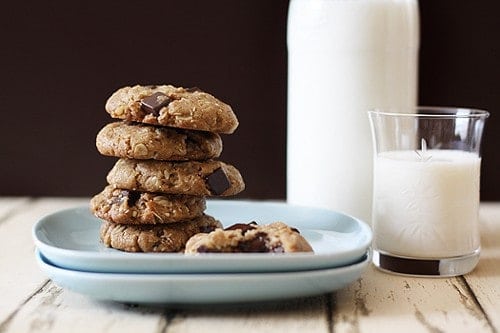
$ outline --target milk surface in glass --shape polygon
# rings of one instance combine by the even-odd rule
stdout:
[[[418,4],[416,0],[291,0],[288,20],[288,124],[287,169],[287,199],[289,203],[324,207],[344,212],[367,221],[371,221],[373,155],[367,110],[375,108],[398,108],[404,110],[415,106],[417,93],[417,58],[419,38],[418,33]]]
[[[415,151],[392,151],[380,153],[375,160],[374,213],[373,223],[374,231],[374,247],[390,254],[418,258],[444,258],[470,254],[479,249],[480,243],[478,222],[480,166],[481,161],[477,154],[453,150],[428,150],[425,159]]]

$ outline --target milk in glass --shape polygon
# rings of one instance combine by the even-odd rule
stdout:
[[[481,160],[477,154],[458,150],[430,150],[425,152],[409,150],[407,151],[391,151],[379,153],[375,160],[374,211],[373,225],[374,229],[374,247],[392,255],[419,258],[445,258],[471,254],[480,249],[478,221],[480,168]]]

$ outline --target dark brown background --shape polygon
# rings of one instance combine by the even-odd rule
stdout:
[[[285,167],[286,127],[286,20],[288,0],[136,1],[58,1],[10,1],[2,4],[0,15],[0,102],[0,195],[68,195],[89,196],[99,191],[105,184],[105,176],[115,159],[99,156],[94,145],[95,134],[110,119],[103,109],[104,101],[118,87],[138,83],[172,83],[176,85],[200,87],[232,105],[242,123],[234,135],[224,137],[224,150],[222,159],[235,165],[240,169],[247,183],[247,190],[240,196],[248,198],[284,198],[286,180]],[[448,0],[421,0],[420,4],[422,33],[420,77],[420,104],[465,106],[488,109],[492,114],[486,129],[483,151],[482,200],[500,200],[498,143],[500,139],[500,118],[496,115],[500,106],[500,38],[499,2],[495,0],[464,1]]]

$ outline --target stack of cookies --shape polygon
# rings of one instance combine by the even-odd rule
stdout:
[[[108,186],[91,200],[91,211],[103,221],[100,232],[101,241],[107,246],[130,252],[182,252],[189,238],[198,233],[207,233],[221,227],[221,223],[204,212],[206,208],[206,197],[235,195],[244,189],[244,182],[238,170],[230,165],[218,160],[222,150],[222,141],[219,134],[232,134],[238,125],[238,121],[230,106],[197,88],[187,89],[165,85],[124,87],[115,92],[106,102],[106,110],[112,117],[122,120],[106,125],[97,135],[96,146],[101,154],[119,158],[107,177]]]

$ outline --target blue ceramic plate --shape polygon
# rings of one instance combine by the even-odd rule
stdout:
[[[370,250],[358,261],[348,266],[316,270],[293,272],[252,273],[184,274],[135,274],[86,272],[64,269],[53,265],[37,251],[36,257],[41,270],[59,286],[97,299],[104,300],[133,303],[190,304],[266,301],[316,295],[330,292],[344,287],[359,278],[371,259]]]
[[[42,218],[33,228],[33,238],[38,249],[51,263],[67,269],[96,272],[133,273],[196,273],[296,271],[336,267],[356,262],[365,255],[371,243],[372,237],[371,229],[363,222],[349,216],[333,211],[323,209],[294,206],[285,203],[229,200],[208,200],[206,213],[218,219],[226,226],[236,223],[255,221],[261,224],[282,221],[298,229],[314,248],[314,253],[272,254],[264,253],[186,255],[179,253],[160,254],[156,253],[128,253],[104,247],[99,240],[99,228],[101,221],[92,215],[87,207],[82,207],[60,211]]]

